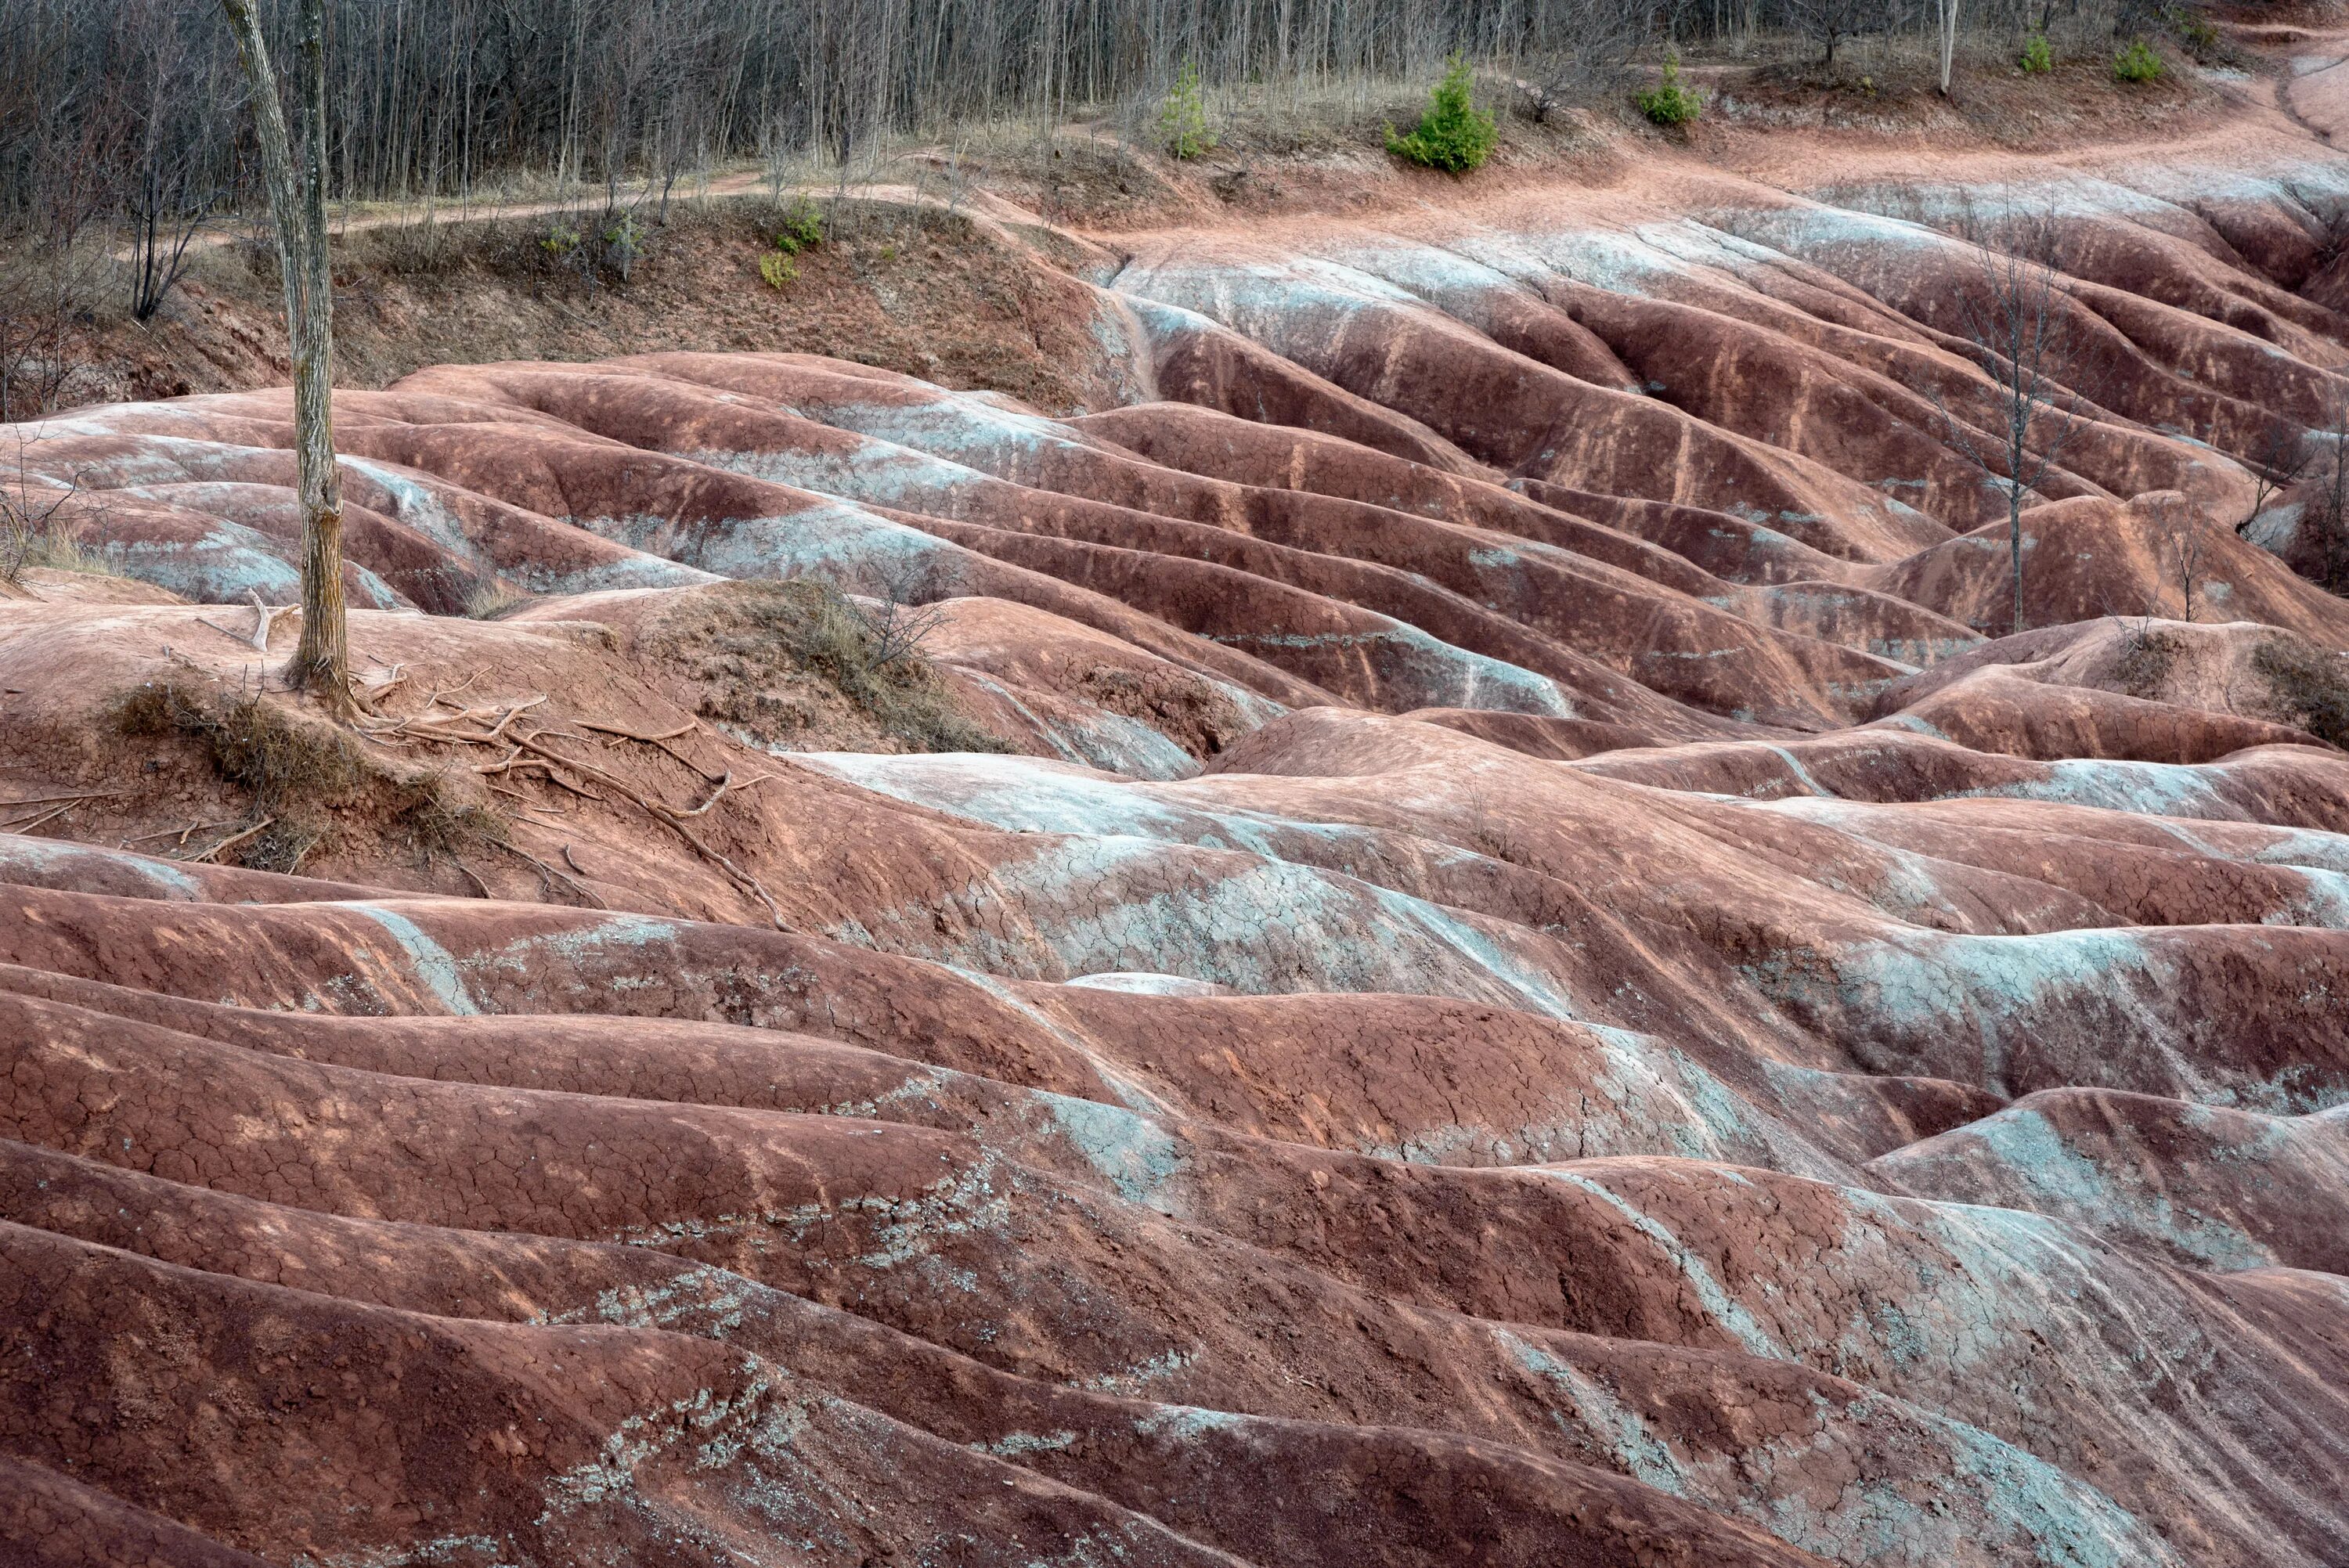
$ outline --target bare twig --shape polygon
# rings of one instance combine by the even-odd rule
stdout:
[[[153,832],[126,838],[119,841],[124,847],[164,838],[175,838],[178,845],[183,848],[193,832],[229,826],[228,821],[206,823],[197,820],[179,829],[169,828]]]
[[[62,802],[70,804],[93,799],[117,798],[126,792],[119,790],[102,790],[9,800],[0,800],[0,810],[16,808],[49,805]]]
[[[77,806],[90,800],[114,798],[121,791],[100,791],[67,796],[50,797],[0,803],[0,811],[16,808],[30,807],[36,808],[29,817],[14,820],[0,821],[0,830],[26,835],[36,829],[69,812]]]
[[[200,863],[215,861],[217,856],[224,850],[254,837],[274,823],[274,817],[270,817],[220,841],[200,853],[188,858],[189,863]]]

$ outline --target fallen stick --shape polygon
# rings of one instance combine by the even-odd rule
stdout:
[[[191,835],[196,830],[230,826],[229,822],[204,823],[198,820],[180,829],[167,829],[119,841],[124,847],[158,839],[176,836],[178,843],[183,847]]]
[[[217,842],[202,852],[189,858],[187,863],[201,863],[213,861],[220,852],[229,847],[250,839],[273,824],[274,820],[273,817],[264,819],[252,826]]]
[[[195,618],[198,624],[212,630],[243,645],[250,645],[250,637],[246,634],[233,631],[207,618],[200,616]]]
[[[256,621],[252,635],[252,645],[258,651],[266,652],[269,639],[276,615],[284,612],[267,605],[255,588],[250,591]]]
[[[198,623],[265,654],[276,616],[296,608],[292,606],[273,608],[263,601],[257,589],[250,589],[251,600],[255,617],[254,626],[247,633],[239,634],[203,617],[197,617]]]
[[[69,804],[92,799],[115,798],[126,793],[121,790],[107,790],[9,800],[0,800],[0,810],[36,806],[42,806],[61,802]]]

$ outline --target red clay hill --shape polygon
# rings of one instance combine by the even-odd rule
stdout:
[[[341,727],[274,688],[296,573],[287,398],[268,391],[82,408],[20,430],[28,487],[113,574],[31,570],[0,614],[0,1558],[58,1564],[1611,1564],[2318,1568],[2349,1556],[2349,605],[2323,586],[2329,455],[2285,465],[2349,397],[2337,249],[2349,165],[2255,104],[2206,137],[2045,161],[1881,163],[1837,147],[1799,190],[1659,153],[1604,187],[1464,186],[1373,217],[1123,234],[1054,285],[1078,313],[1094,407],[1071,415],[832,359],[762,352],[442,366],[338,398],[356,648],[370,711]],[[2023,504],[2024,630],[2010,630],[2003,481],[1979,468],[1999,394],[1951,302],[1982,271],[1955,191],[2053,215],[2078,397]]]

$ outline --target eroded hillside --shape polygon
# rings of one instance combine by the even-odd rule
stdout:
[[[2295,98],[2263,81],[2197,133],[2065,157],[1898,154],[1837,141],[1772,181],[1648,145],[1596,184],[1498,182],[1332,214],[1062,234],[997,195],[976,220],[1050,307],[1030,341],[1071,409],[813,355],[752,351],[438,366],[338,399],[355,646],[372,711],[345,730],[271,686],[264,627],[297,582],[288,399],[276,390],[91,406],[20,429],[29,488],[115,575],[36,571],[0,610],[0,1531],[42,1563],[494,1563],[2340,1564],[2349,1516],[2349,605],[2329,591],[2323,465],[2278,471],[2349,397],[2340,244],[2349,168],[2311,135],[2329,105],[2316,68]],[[2006,491],[1976,464],[2002,412],[1958,303],[1983,273],[1964,216],[2050,220],[2074,409],[2025,496],[2023,631],[2010,629]]]

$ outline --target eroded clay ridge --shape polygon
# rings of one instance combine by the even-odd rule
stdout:
[[[277,393],[86,409],[48,422],[26,449],[133,580],[43,577],[0,614],[0,742],[20,836],[0,837],[0,1537],[38,1563],[721,1563],[2339,1565],[2349,1511],[2349,760],[2333,747],[2349,608],[2319,588],[2314,493],[2263,497],[2245,461],[2326,418],[2348,387],[2334,225],[2349,172],[2296,141],[2191,169],[2142,156],[2047,179],[2095,413],[2030,497],[2028,624],[2004,638],[2003,497],[1959,450],[1996,397],[1945,308],[1974,261],[1915,180],[1797,197],[1662,165],[1623,185],[1368,222],[1150,236],[1062,293],[1091,321],[1097,408],[1064,418],[840,362],[755,354],[440,368],[339,402],[357,647],[379,711],[339,750],[256,686],[244,599],[293,597],[290,430]],[[958,727],[1003,751],[805,750],[810,725],[851,726],[761,663],[762,617],[808,611],[728,582],[782,576],[938,613],[926,644]],[[460,616],[486,584],[538,595],[502,619]],[[220,864],[265,842],[301,876]],[[327,815],[283,839],[305,788]]]

